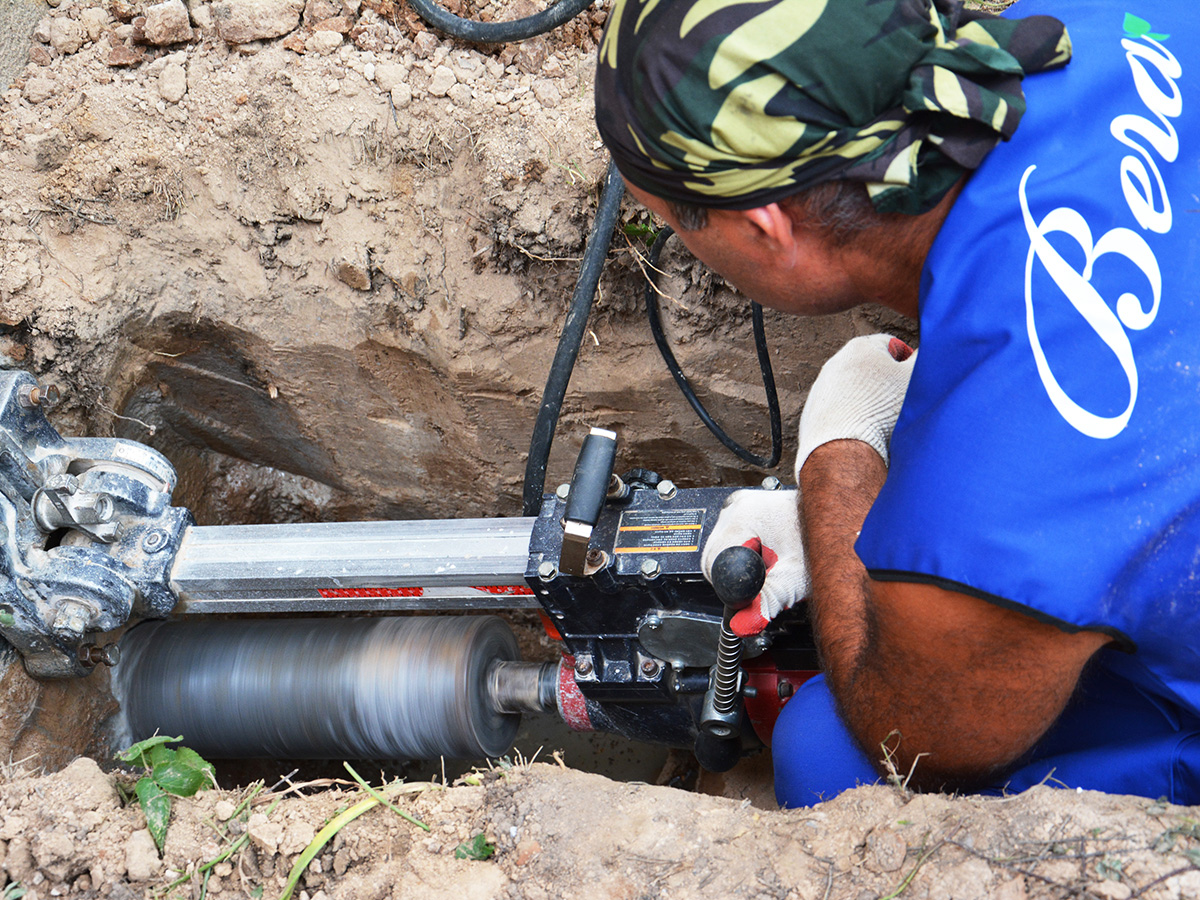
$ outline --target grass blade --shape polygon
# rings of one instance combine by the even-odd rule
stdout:
[[[369,796],[332,819],[315,837],[297,859],[290,872],[280,900],[290,900],[301,876],[311,862],[331,839],[346,825],[379,804],[379,800]]]
[[[367,783],[353,768],[348,762],[343,762],[344,766],[361,788],[380,803],[409,822],[429,832],[431,827],[420,821],[405,811],[391,803],[386,797]]]

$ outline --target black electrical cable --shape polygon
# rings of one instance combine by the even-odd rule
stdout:
[[[657,296],[658,284],[658,262],[663,246],[675,232],[669,227],[663,227],[650,248],[648,282],[645,293],[646,312],[654,339],[667,367],[685,398],[712,433],[729,449],[746,462],[764,468],[773,468],[779,463],[782,450],[782,427],[779,403],[766,341],[762,307],[752,301],[752,319],[755,344],[769,411],[771,434],[771,452],[768,458],[753,453],[732,439],[713,419],[695,393],[672,352],[662,328]]]
[[[548,461],[557,421],[585,330],[586,323],[616,221],[625,187],[614,165],[610,162],[595,224],[587,244],[582,267],[546,385],[530,445],[523,491],[523,515],[536,515],[540,508]],[[657,345],[678,386],[699,417],[724,445],[745,461],[765,469],[777,465],[782,451],[782,432],[778,400],[765,339],[762,308],[756,303],[751,307],[756,347],[771,419],[771,456],[758,456],[731,439],[710,416],[687,381],[665,339],[654,294],[656,279],[652,276],[646,295],[647,314]],[[453,15],[431,0],[408,0],[425,22],[455,38],[478,43],[501,43],[523,40],[549,31],[569,21],[590,6],[595,0],[563,0],[537,14],[508,22],[478,22]],[[651,267],[655,265],[663,244],[674,231],[665,227],[651,249]]]
[[[523,40],[550,31],[573,18],[591,5],[594,0],[564,0],[540,12],[518,20],[498,22],[480,22],[462,18],[452,14],[430,0],[409,0],[410,4],[427,23],[452,36],[467,41],[482,43],[503,43]]]
[[[621,199],[624,193],[624,183],[614,164],[610,161],[593,228],[586,245],[580,272],[543,394],[531,441],[525,474],[523,494],[523,516],[535,516],[540,510],[548,460],[558,418],[577,356],[585,333],[587,320],[618,217]]]

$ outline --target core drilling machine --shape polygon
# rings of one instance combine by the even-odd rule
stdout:
[[[594,428],[585,440],[570,483],[544,495],[545,459],[619,204],[621,180],[612,167],[539,415],[525,483],[525,517],[506,518],[198,527],[187,509],[170,505],[176,472],[162,453],[135,441],[113,438],[64,438],[46,419],[58,391],[19,371],[0,372],[0,634],[35,679],[84,677],[98,665],[114,666],[113,689],[132,737],[182,734],[190,747],[211,758],[476,759],[501,756],[511,747],[522,713],[555,713],[574,729],[612,732],[629,738],[694,750],[702,766],[722,771],[768,739],[782,705],[818,665],[802,603],[750,639],[737,638],[728,627],[732,612],[750,602],[763,582],[763,560],[744,546],[722,551],[709,584],[701,573],[701,551],[732,488],[681,488],[643,468],[615,475],[616,434]],[[557,663],[521,662],[512,630],[496,611],[534,608],[563,651]],[[778,462],[779,419],[768,365],[763,378],[772,406],[772,457],[758,465]],[[768,476],[760,490],[783,490]],[[756,337],[761,338],[761,310],[755,309]]]

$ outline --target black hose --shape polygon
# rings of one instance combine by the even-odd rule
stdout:
[[[587,243],[580,272],[543,394],[531,441],[525,474],[523,494],[523,516],[535,516],[540,510],[549,456],[559,415],[573,369],[586,329],[587,320],[618,216],[625,185],[615,166],[610,160],[593,228]]]
[[[452,14],[430,0],[409,0],[410,4],[426,22],[439,30],[462,40],[480,43],[503,43],[523,40],[550,31],[573,18],[591,5],[594,0],[564,0],[540,12],[518,20],[498,22],[480,22],[462,18]]]
[[[779,403],[766,341],[762,307],[752,301],[752,318],[756,349],[768,406],[771,431],[771,452],[768,458],[753,453],[732,439],[713,419],[695,393],[672,352],[662,328],[657,296],[658,272],[657,265],[663,246],[675,232],[668,226],[660,231],[650,249],[648,283],[645,293],[646,311],[653,337],[667,367],[684,396],[706,426],[723,444],[740,458],[753,465],[764,468],[773,468],[779,463],[782,450],[782,427]]]

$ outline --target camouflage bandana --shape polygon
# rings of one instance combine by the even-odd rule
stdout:
[[[837,179],[864,182],[878,211],[916,214],[932,208],[965,172],[976,169],[999,140],[1011,137],[1024,111],[1023,75],[1067,64],[1071,45],[1062,22],[1045,16],[1009,20],[962,9],[959,0],[616,0],[599,52],[596,83],[597,125],[622,174],[637,187],[670,201],[715,208],[746,209],[770,203],[808,187]]]

